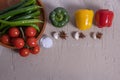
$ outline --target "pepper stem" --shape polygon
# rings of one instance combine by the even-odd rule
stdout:
[[[63,19],[63,15],[62,15],[59,13],[57,13],[56,16],[56,20],[58,21],[62,21]]]

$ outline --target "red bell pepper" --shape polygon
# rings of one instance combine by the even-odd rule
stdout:
[[[96,25],[100,28],[106,27],[110,27],[112,24],[113,19],[114,15],[114,13],[113,12],[108,10],[109,9],[101,9],[97,11],[95,15],[95,19]]]

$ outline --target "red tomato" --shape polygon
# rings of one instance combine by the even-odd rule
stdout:
[[[38,54],[40,51],[40,46],[38,45],[34,47],[29,51],[33,54]]]
[[[15,39],[14,40],[14,46],[19,49],[23,48],[25,43],[24,44],[24,40],[21,38],[17,38]]]
[[[20,33],[19,29],[15,27],[11,28],[10,27],[8,34],[9,32],[9,36],[12,37],[18,37]]]
[[[8,35],[6,34],[4,35],[2,35],[1,40],[1,42],[5,44],[9,44],[10,43],[10,39]]]
[[[23,57],[27,57],[28,56],[30,52],[29,49],[25,48],[23,48],[19,50],[19,54]]]
[[[27,27],[25,30],[25,35],[28,37],[34,37],[35,36],[37,32],[35,28],[31,27]]]
[[[29,47],[33,47],[37,46],[37,41],[35,37],[31,37],[27,39],[27,42],[26,42]]]

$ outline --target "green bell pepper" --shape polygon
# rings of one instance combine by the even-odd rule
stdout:
[[[52,24],[56,27],[60,28],[66,25],[69,21],[69,15],[67,11],[65,11],[67,10],[61,7],[58,7],[56,8],[50,13],[49,18]]]

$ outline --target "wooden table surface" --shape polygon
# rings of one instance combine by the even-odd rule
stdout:
[[[42,48],[40,54],[36,55],[31,55],[28,57],[24,58],[19,56],[19,54],[10,49],[5,48],[1,46],[0,47],[0,80],[120,80],[120,16],[119,18],[120,12],[120,0],[42,0],[46,8],[47,22],[45,33],[47,35],[52,39],[54,44],[52,48],[48,49]],[[114,11],[115,16],[114,18],[113,25],[109,28],[98,29],[94,24],[91,29],[86,31],[81,31],[87,36],[85,37],[87,38],[78,40],[73,39],[71,35],[74,31],[77,31],[82,32],[76,28],[74,22],[74,12],[79,9],[83,8],[93,9],[95,11],[101,8],[107,8]],[[63,28],[58,29],[52,26],[48,18],[50,12],[55,8],[60,6],[66,8],[68,11],[70,15],[70,22]],[[60,39],[56,40],[51,36],[51,32],[55,31],[58,32],[63,30],[66,32],[68,36],[67,40],[62,40]],[[89,36],[90,32],[100,32],[104,33],[102,39],[98,40],[99,39],[95,40],[93,39]]]

